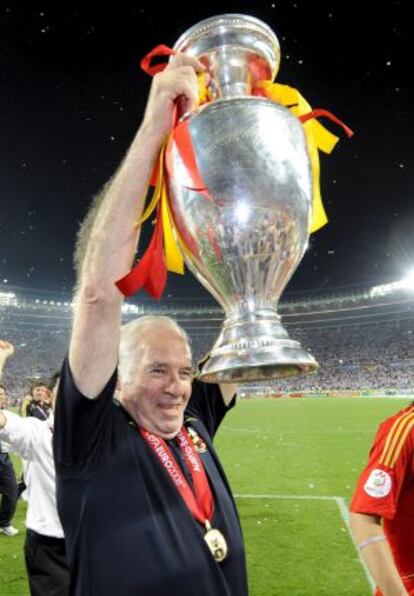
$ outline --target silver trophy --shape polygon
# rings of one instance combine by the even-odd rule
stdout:
[[[313,371],[319,366],[312,356],[287,334],[276,311],[279,297],[299,263],[307,246],[312,210],[312,173],[302,124],[285,107],[265,98],[252,96],[252,88],[257,78],[273,80],[277,72],[280,59],[279,43],[273,31],[262,22],[249,16],[228,14],[207,19],[189,29],[175,44],[174,49],[197,57],[207,66],[211,79],[208,88],[213,101],[182,117],[188,119],[197,165],[208,192],[208,197],[197,191],[189,189],[188,173],[177,148],[173,145],[171,155],[172,175],[169,188],[174,223],[188,250],[184,256],[188,267],[224,309],[226,316],[221,332],[201,373],[201,380],[208,382],[245,382],[285,377]]]

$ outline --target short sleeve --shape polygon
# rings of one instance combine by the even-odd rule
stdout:
[[[108,440],[112,421],[113,407],[113,397],[117,380],[116,370],[98,397],[91,399],[84,396],[78,389],[74,381],[67,358],[65,359],[62,368],[55,408],[54,431],[53,442],[55,462],[57,466],[62,465],[67,466],[83,464],[95,456],[99,455],[98,451],[102,448],[104,440]]]
[[[224,417],[227,413],[235,404],[235,396],[232,400],[229,405],[226,405],[223,399],[220,388],[218,384],[210,384],[202,382],[198,380],[194,380],[192,386],[192,394],[186,410],[186,417],[192,417],[200,418],[206,427],[211,437],[214,436]]]
[[[384,423],[379,429],[371,449],[368,462],[360,476],[350,506],[351,512],[362,513],[392,519],[395,515],[402,488],[406,478],[407,472],[412,466],[413,449],[412,436],[399,433],[395,424]]]

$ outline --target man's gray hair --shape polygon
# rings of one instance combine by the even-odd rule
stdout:
[[[119,352],[119,361],[118,368],[120,377],[124,382],[129,380],[131,375],[132,369],[135,363],[136,355],[136,345],[140,342],[139,336],[139,332],[143,332],[147,329],[151,330],[155,326],[160,326],[168,328],[180,336],[186,344],[191,356],[191,351],[190,340],[186,332],[175,320],[170,317],[161,315],[145,315],[126,324],[121,327],[121,334]]]

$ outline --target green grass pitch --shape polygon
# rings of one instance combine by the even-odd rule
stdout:
[[[273,400],[243,400],[225,419],[215,442],[235,494],[245,536],[251,596],[369,596],[371,590],[347,529],[344,514],[358,475],[366,460],[369,447],[379,422],[409,403],[406,399],[309,398]],[[28,596],[23,557],[25,504],[20,501],[14,523],[20,530],[20,534],[12,539],[0,535],[0,592],[2,596]]]

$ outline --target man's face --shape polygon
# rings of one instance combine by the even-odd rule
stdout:
[[[141,335],[132,355],[135,359],[128,382],[121,382],[121,388],[120,401],[140,426],[155,434],[164,438],[172,438],[177,434],[183,423],[183,415],[191,394],[191,359],[188,346],[182,337],[170,329],[160,327]]]
[[[7,401],[7,397],[6,392],[4,388],[0,387],[0,409],[4,409],[6,407]]]
[[[47,387],[43,385],[39,385],[33,389],[33,397],[34,401],[39,402],[47,401],[48,397],[48,389]]]

